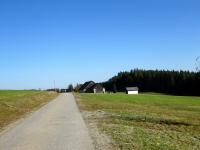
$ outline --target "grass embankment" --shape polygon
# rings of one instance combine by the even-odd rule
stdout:
[[[41,106],[51,100],[57,96],[57,93],[52,92],[40,91],[22,91],[0,90],[0,129],[1,129],[13,121],[14,121],[20,118],[27,113],[30,112],[36,108],[40,107]]]
[[[111,137],[115,141],[113,146],[116,148],[125,149],[168,149],[166,150],[175,149],[189,149],[187,150],[196,149],[200,149],[200,97],[191,97],[175,96],[156,94],[124,95],[126,94],[75,94],[76,97],[81,110],[84,111],[94,112],[101,111],[105,112],[104,117],[96,118],[99,129]]]

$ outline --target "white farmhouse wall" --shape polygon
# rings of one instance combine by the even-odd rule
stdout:
[[[128,91],[128,94],[138,94],[138,91]]]

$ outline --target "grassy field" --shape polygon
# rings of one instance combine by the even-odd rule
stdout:
[[[34,109],[39,107],[51,100],[57,96],[57,93],[52,92],[40,91],[18,91],[4,90],[0,90],[0,129],[1,129],[10,123],[20,118],[29,112],[30,112]]]
[[[120,94],[76,94],[75,95],[80,108],[84,112],[93,112],[94,114],[98,114],[95,112],[104,112],[103,115],[96,115],[95,120],[99,129],[104,133],[111,137],[113,141],[113,149],[147,149],[145,150],[154,149],[156,150],[160,149],[171,150],[169,149],[187,150],[200,149],[200,97],[192,97],[174,96],[158,94],[152,94],[128,95],[120,93]]]

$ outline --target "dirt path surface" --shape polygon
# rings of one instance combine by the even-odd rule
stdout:
[[[75,100],[72,94],[62,94],[54,100],[37,111],[28,117],[19,122],[16,126],[12,127],[7,131],[0,134],[0,150],[94,150],[93,145],[86,126],[84,121],[75,102]]]

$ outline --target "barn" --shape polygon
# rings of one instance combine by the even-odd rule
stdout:
[[[126,94],[138,94],[139,92],[139,88],[137,87],[126,87]]]

